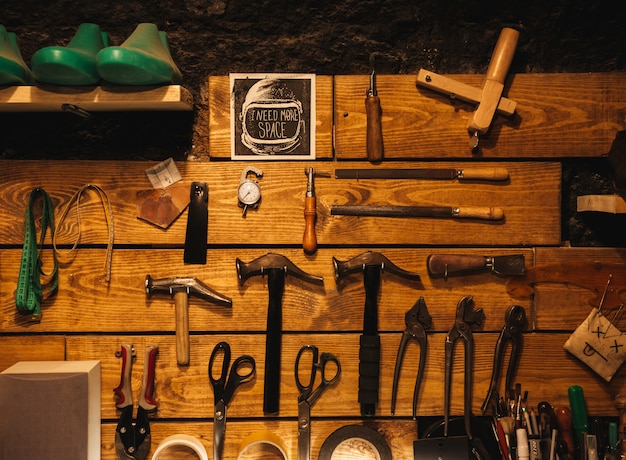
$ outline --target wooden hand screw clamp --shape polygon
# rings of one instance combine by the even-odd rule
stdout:
[[[418,73],[417,84],[465,101],[478,104],[468,123],[468,130],[471,136],[469,144],[471,149],[475,150],[478,146],[479,135],[483,135],[487,133],[496,112],[510,117],[515,113],[516,103],[502,96],[506,77],[515,52],[520,32],[511,28],[504,28],[501,32],[491,58],[482,88],[480,89],[422,69]]]

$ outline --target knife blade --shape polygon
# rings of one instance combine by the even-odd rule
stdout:
[[[330,210],[330,215],[357,216],[382,217],[403,217],[407,218],[420,217],[449,218],[471,218],[487,220],[501,220],[504,216],[503,210],[499,208],[487,207],[471,207],[431,206],[389,206],[367,205],[331,205]]]
[[[488,271],[501,276],[520,276],[525,274],[525,258],[523,254],[518,254],[498,256],[490,256],[466,254],[430,254],[427,259],[427,266],[428,272],[431,277],[443,277],[463,275]]]
[[[419,179],[442,180],[476,180],[503,181],[508,179],[509,173],[506,168],[498,167],[473,167],[469,168],[357,168],[335,169],[335,178],[340,179]]]

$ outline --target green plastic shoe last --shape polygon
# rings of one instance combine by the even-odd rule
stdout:
[[[108,47],[99,52],[97,56],[97,66],[98,72],[103,80],[112,84],[127,85],[153,85],[176,84],[182,83],[182,75],[170,54],[168,38],[165,32],[159,31],[156,25],[152,23],[140,23],[132,34],[119,46]]]
[[[101,80],[96,67],[96,57],[99,52],[108,45],[108,36],[105,32],[101,32],[98,25],[90,23],[83,23],[79,27],[75,35],[66,47],[53,46],[40,49],[33,56],[31,62],[31,70],[36,80],[41,82],[64,86],[76,86],[95,85]]]
[[[32,73],[23,59],[19,50],[18,42],[16,34],[11,32],[7,32],[5,25],[0,25],[0,86],[11,85],[29,85],[33,83]]]

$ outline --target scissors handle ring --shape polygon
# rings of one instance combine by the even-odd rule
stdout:
[[[314,345],[303,345],[300,349],[297,355],[295,363],[295,367],[294,371],[297,388],[302,392],[311,390],[315,382],[316,370],[319,354],[318,348]],[[310,379],[308,383],[305,386],[300,379],[300,375],[299,371],[300,361],[302,357],[305,352],[310,352],[312,355],[312,359]]]
[[[209,378],[215,390],[219,387],[222,391],[226,383],[227,372],[231,356],[231,352],[230,345],[226,342],[219,342],[214,348],[211,354],[209,364],[208,366]],[[214,363],[221,351],[223,354],[223,359],[219,378],[215,378],[213,371]]]

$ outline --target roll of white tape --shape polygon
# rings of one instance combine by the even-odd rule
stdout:
[[[175,434],[166,438],[159,444],[152,457],[152,460],[157,460],[162,451],[172,446],[185,446],[191,448],[198,456],[202,460],[208,460],[208,454],[203,444],[196,438],[192,436],[184,434]]]
[[[239,449],[238,460],[244,460],[246,455],[257,454],[261,452],[265,453],[263,458],[274,458],[287,460],[286,448],[281,438],[272,432],[264,430],[252,434],[245,438],[242,442]],[[259,458],[255,456],[254,458]]]

